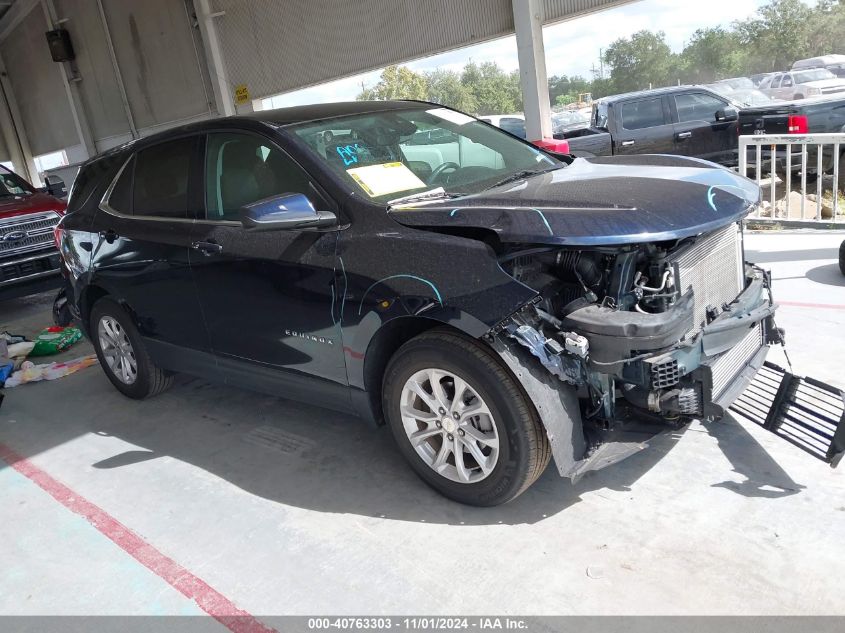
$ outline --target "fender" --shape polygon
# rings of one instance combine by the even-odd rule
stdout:
[[[527,351],[515,344],[498,337],[493,342],[492,346],[524,389],[529,399],[533,404],[544,427],[551,446],[553,457],[560,476],[576,478],[580,473],[580,467],[587,451],[587,446],[584,436],[579,404],[575,388],[560,381],[533,359]]]

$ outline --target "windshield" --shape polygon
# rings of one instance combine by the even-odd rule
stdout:
[[[835,79],[836,77],[833,73],[826,69],[816,69],[812,70],[797,72],[793,74],[796,84],[805,83],[822,80]]]
[[[291,126],[296,135],[335,173],[347,180],[370,199],[382,203],[442,187],[444,195],[461,195],[479,192],[511,176],[524,172],[541,172],[564,165],[530,145],[522,142],[512,136],[462,113],[444,108],[421,107],[341,117]]]
[[[4,167],[0,165],[0,197],[5,197],[29,195],[34,193],[33,187],[16,174]]]

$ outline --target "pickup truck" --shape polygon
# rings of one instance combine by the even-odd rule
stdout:
[[[591,127],[561,134],[554,137],[568,140],[571,154],[580,157],[629,154],[672,154],[696,157],[731,166],[737,165],[737,122],[739,114],[737,106],[723,96],[702,86],[678,86],[618,95],[602,99],[594,104]]]
[[[59,254],[54,241],[54,229],[65,213],[66,203],[59,198],[66,196],[64,181],[54,176],[48,177],[48,185],[42,189],[36,188],[20,176],[0,165],[0,301],[60,287],[61,283]]]
[[[738,126],[738,134],[744,135],[767,134],[795,134],[840,133],[845,132],[845,97],[822,97],[791,102],[780,102],[770,105],[745,108],[739,111]],[[809,145],[808,150],[808,176],[815,177],[817,169],[817,146]],[[829,145],[823,152],[822,171],[827,172],[833,170],[834,156]],[[786,170],[786,149],[776,150],[775,172],[782,173]],[[800,170],[800,147],[793,145],[791,166],[793,170]],[[840,168],[838,185],[840,189],[845,188],[845,169]],[[769,150],[763,150],[763,166],[767,167],[770,157]],[[752,156],[749,147],[748,165],[753,167],[757,156]],[[843,144],[840,156],[845,152]]]

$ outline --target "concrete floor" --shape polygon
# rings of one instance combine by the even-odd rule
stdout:
[[[575,486],[557,477],[552,468],[516,502],[495,509],[474,509],[451,503],[426,488],[399,459],[386,429],[372,429],[340,414],[182,377],[170,391],[145,403],[126,400],[96,366],[60,380],[8,389],[0,414],[0,442],[27,459],[29,476],[8,467],[0,467],[0,614],[200,614],[203,602],[185,596],[174,576],[198,578],[243,612],[259,614],[845,614],[840,580],[845,574],[845,476],[749,423],[697,424],[612,468],[588,475]],[[789,352],[797,372],[845,387],[845,281],[836,268],[836,250],[845,233],[773,233],[748,236],[748,256],[773,270],[782,326],[788,329]],[[0,329],[33,333],[49,321],[50,297],[40,296],[0,306]],[[113,518],[146,542],[151,557],[165,557],[180,569],[175,575],[160,565],[141,566],[109,521]],[[66,487],[63,505],[35,483],[40,471]],[[64,507],[83,500],[100,508],[87,519]],[[90,350],[86,342],[64,356],[76,356]]]

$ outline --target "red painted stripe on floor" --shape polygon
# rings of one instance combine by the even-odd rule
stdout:
[[[784,301],[776,300],[777,304],[785,306],[796,307],[816,308],[823,309],[838,309],[842,310],[845,309],[845,305],[837,304],[823,304],[799,302]]]
[[[64,485],[4,444],[0,443],[0,458],[16,471],[31,480],[69,510],[85,518],[91,525],[138,561],[181,593],[192,600],[204,611],[235,633],[275,633],[275,629],[266,626],[249,613],[240,609],[232,602],[201,579],[158,550],[105,511]]]

